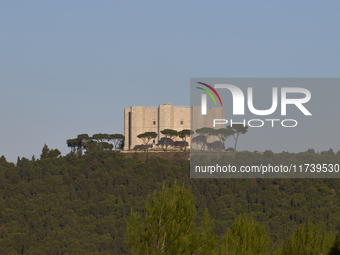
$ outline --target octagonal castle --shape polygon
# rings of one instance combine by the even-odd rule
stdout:
[[[125,137],[124,150],[129,150],[133,149],[137,146],[142,144],[142,140],[137,137],[140,134],[147,132],[157,132],[157,137],[153,143],[157,145],[163,136],[161,131],[165,129],[172,129],[178,131],[185,129],[192,129],[194,130],[201,127],[212,127],[213,119],[217,118],[221,119],[224,118],[224,108],[220,107],[207,108],[208,113],[207,116],[201,116],[201,106],[193,106],[189,107],[175,106],[171,104],[162,104],[157,107],[136,106],[132,106],[128,109],[124,109],[124,135]],[[173,141],[182,141],[177,136]],[[187,139],[187,141],[190,147],[190,139]],[[193,128],[190,128],[192,124]]]

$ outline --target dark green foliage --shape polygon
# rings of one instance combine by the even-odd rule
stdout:
[[[44,144],[44,146],[42,150],[42,152],[40,156],[40,159],[45,159],[49,158],[58,157],[61,153],[58,149],[50,150],[46,144]],[[35,160],[33,156],[32,159],[33,162]]]
[[[194,137],[192,140],[192,142],[197,144],[197,149],[203,150],[207,149],[207,143],[209,136],[211,136],[214,131],[214,129],[212,128],[203,127],[203,128],[196,129],[196,134],[199,136]]]
[[[269,237],[267,231],[264,226],[255,221],[252,217],[248,218],[243,214],[235,219],[235,221],[233,224],[232,229],[228,229],[226,233],[222,238],[222,240],[219,246],[219,254],[238,255],[246,255],[250,254],[255,255],[263,255],[267,254],[268,247],[269,243]]]
[[[81,134],[77,136],[77,138],[72,139],[68,139],[66,142],[68,147],[70,147],[74,154],[76,152],[76,148],[77,150],[79,155],[82,155],[82,152],[85,147],[86,149],[86,144],[91,141],[91,138],[87,135],[89,134]]]
[[[194,202],[194,198],[190,191],[183,186],[181,187],[175,182],[171,188],[165,188],[164,182],[161,192],[154,192],[151,198],[147,200],[142,216],[135,212],[131,214],[127,229],[127,236],[131,250],[131,254],[200,254],[211,254],[215,248],[215,239],[212,233],[213,228],[208,211],[206,211],[202,219],[201,227],[196,227],[195,220],[197,213]]]
[[[274,153],[270,150],[266,150],[265,152],[264,150],[263,157],[266,158],[274,158]]]
[[[146,133],[138,134],[140,135],[136,136],[142,140],[144,145],[146,149],[147,152],[148,150],[148,145],[151,140],[156,138],[157,137],[157,133],[155,132],[144,132]]]
[[[330,254],[331,249],[334,244],[335,238],[335,233],[329,233],[323,230],[320,225],[313,225],[308,219],[305,225],[304,223],[297,231],[295,231],[284,248],[282,254],[285,255],[311,255]]]
[[[233,135],[235,142],[234,150],[236,151],[237,143],[240,135],[242,135],[246,133],[247,133],[248,129],[248,126],[244,126],[243,124],[233,124],[231,127],[231,125],[227,127],[227,129],[231,129],[234,133]]]
[[[41,159],[45,159],[48,158],[49,149],[47,145],[45,143],[44,146],[42,150],[42,152],[40,156]]]
[[[185,152],[187,147],[186,142],[187,138],[194,134],[194,131],[186,129],[183,130],[178,132],[179,139],[180,137],[183,140],[184,144],[184,148],[185,148],[184,150]]]
[[[72,153],[60,158],[53,157],[33,162],[24,158],[18,160],[17,165],[7,163],[4,157],[0,157],[0,254],[29,254],[86,254],[87,250],[91,254],[127,254],[127,247],[123,237],[125,229],[125,222],[124,218],[128,216],[131,206],[139,206],[139,199],[135,200],[131,197],[126,200],[127,191],[123,188],[126,183],[125,173],[116,171],[123,168],[127,170],[137,166],[135,162],[127,165],[128,161],[118,153],[103,151],[79,157]]]
[[[236,127],[234,129],[229,126],[230,127],[217,129],[207,127],[203,127],[196,130],[196,132],[197,136],[192,139],[192,142],[197,144],[197,149],[200,150],[206,150],[204,149],[213,150],[217,150],[221,151],[225,149],[225,142],[229,136],[234,136],[235,139]],[[216,136],[215,137],[219,140],[213,143],[207,143],[209,137],[213,136],[212,137]],[[238,139],[238,134],[237,137]]]
[[[68,139],[66,142],[68,147],[70,147],[73,152],[74,153],[75,153],[76,149],[78,146],[78,140],[76,139]]]
[[[115,150],[115,151],[119,149],[123,149],[122,143],[123,143],[125,138],[124,135],[120,134],[113,134],[109,135],[109,140],[113,142],[113,147]]]
[[[78,151],[81,156],[82,154],[82,152],[84,148],[85,147],[87,142],[90,141],[90,136],[89,138],[88,134],[81,134],[77,136],[78,146]]]
[[[85,153],[87,154],[94,151],[99,150],[112,150],[113,148],[116,150],[121,149],[123,148],[124,136],[121,134],[107,134],[97,133],[99,134],[95,134],[91,137],[90,137],[86,134],[82,134],[77,136],[77,138],[73,139],[68,139],[66,142],[68,147],[70,147],[72,152],[76,154],[76,148],[79,156],[80,155],[81,156],[84,149],[86,150]],[[109,143],[108,144],[109,140],[113,142],[113,144]]]
[[[57,157],[62,154],[61,153],[58,149],[53,149],[55,150],[50,150],[48,154],[49,159],[50,158],[55,157]]]
[[[222,128],[220,129],[215,129],[211,131],[211,135],[216,136],[219,140],[221,144],[221,146],[220,150],[222,150],[224,147],[225,142],[227,139],[229,137],[233,135],[234,135],[234,131],[232,129],[228,128]]]
[[[196,144],[197,145],[197,149],[202,150],[204,150],[206,146],[207,142],[207,137],[204,135],[199,135],[194,137],[193,137],[191,141],[191,142]]]
[[[164,135],[165,139],[164,147],[164,151],[167,151],[169,145],[171,141],[173,141],[174,138],[178,136],[178,132],[175,130],[169,129],[165,129],[160,132]]]
[[[85,154],[89,154],[88,153],[100,150],[102,147],[103,149],[103,144],[104,143],[100,144],[96,141],[91,139],[92,140],[87,141],[85,147],[84,145],[85,153]]]
[[[115,145],[105,142],[103,142],[102,147],[103,150],[112,150],[114,146]]]
[[[109,140],[109,136],[110,135],[106,134],[98,133],[100,134],[95,134],[92,136],[92,140],[98,141],[97,142],[99,145],[100,149],[103,149],[103,143],[105,140]]]
[[[340,179],[189,179],[189,161],[172,163],[162,158],[151,158],[145,163],[138,159],[140,154],[127,158],[124,153],[97,149],[80,156],[72,152],[65,156],[31,160],[24,158],[18,158],[17,165],[7,162],[4,156],[0,157],[0,254],[88,254],[129,254],[128,244],[125,238],[127,220],[131,213],[131,207],[137,214],[142,214],[148,195],[162,190],[163,182],[167,188],[174,184],[175,179],[186,188],[190,187],[194,198],[197,215],[195,222],[199,226],[208,220],[203,220],[207,207],[214,222],[214,233],[219,241],[226,233],[227,229],[231,229],[236,218],[241,214],[250,215],[269,232],[269,250],[275,250],[279,247],[285,247],[294,232],[310,218],[312,223],[321,222],[326,234],[340,229],[340,201],[339,197],[340,187]],[[302,153],[294,154],[285,152],[266,156],[255,153],[236,153],[236,157],[228,159],[231,164],[254,164],[264,159],[271,162],[299,162],[307,159],[310,163],[340,162],[340,153],[307,151]],[[331,246],[332,255],[339,254],[339,237]]]
[[[213,131],[214,133],[214,129],[213,128],[203,127],[204,128],[200,128],[196,130],[196,132],[199,136],[200,135],[208,136],[212,134]]]

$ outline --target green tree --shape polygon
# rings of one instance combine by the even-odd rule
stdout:
[[[211,134],[212,136],[212,134],[214,130],[213,128],[205,127],[197,129],[196,130],[196,134],[203,135],[207,137],[208,138]]]
[[[168,147],[169,146],[171,141],[176,137],[178,136],[178,132],[176,130],[170,129],[165,129],[160,132],[165,136],[165,149],[162,150],[167,151]]]
[[[201,143],[201,149],[204,150],[207,145],[208,140],[209,136],[211,136],[213,134],[214,130],[213,128],[204,127],[202,128],[196,129],[196,135],[197,133],[199,138],[197,138],[197,141]],[[203,138],[204,137],[206,138]],[[196,139],[195,140],[196,142]]]
[[[300,254],[313,255],[328,254],[330,253],[335,240],[335,234],[324,231],[323,232],[320,224],[313,224],[308,218],[306,224],[302,225],[298,230],[294,232],[289,240],[285,246],[283,250],[283,255],[302,255]]]
[[[93,140],[97,141],[101,150],[103,149],[103,143],[105,140],[109,140],[109,135],[107,134],[97,133],[99,134],[94,134],[92,137]]]
[[[267,254],[268,247],[269,243],[269,237],[265,227],[256,222],[252,217],[248,218],[244,215],[242,215],[235,219],[233,224],[232,229],[228,229],[226,233],[222,238],[221,242],[219,246],[219,254],[222,255],[226,254],[231,255],[250,255],[248,254],[257,255]]]
[[[223,128],[219,129],[215,129],[211,131],[211,134],[217,136],[221,144],[221,146],[220,150],[222,150],[224,145],[227,138],[233,135],[234,135],[234,131],[232,129],[228,128]]]
[[[87,145],[85,144],[91,140],[91,138],[87,135],[89,134],[81,134],[77,136],[78,144],[78,151],[81,156],[82,154],[82,152],[84,148]]]
[[[142,140],[147,152],[148,152],[148,145],[150,141],[151,140],[156,138],[157,137],[157,133],[155,132],[144,132],[146,133],[139,134],[137,137],[141,139],[142,139]]]
[[[233,138],[234,136],[235,144],[234,149],[236,152],[237,143],[240,135],[242,135],[246,133],[247,133],[248,129],[248,126],[244,126],[243,124],[233,124],[231,127],[230,125],[226,128],[228,129],[232,129],[230,130],[234,131]]]
[[[194,134],[194,131],[186,129],[183,130],[178,132],[179,139],[180,138],[181,138],[184,144],[184,151],[186,151],[187,145],[186,146],[187,142],[188,141],[186,141],[189,136],[190,138],[190,135]]]
[[[86,154],[87,153],[97,150],[100,150],[100,147],[97,141],[90,139],[87,141],[86,142],[84,148],[86,150]]]
[[[200,150],[204,150],[205,146],[207,142],[207,137],[203,135],[200,135],[193,137],[191,140],[192,143],[196,143],[197,145],[197,149]]]
[[[50,158],[57,157],[61,155],[61,153],[58,149],[54,149],[53,151],[53,149],[49,151],[48,154],[48,158]]]
[[[113,142],[113,147],[116,152],[120,147],[120,145],[125,138],[124,135],[120,134],[113,134],[109,135],[109,140]]]
[[[66,142],[68,147],[70,147],[73,153],[75,153],[76,149],[78,146],[78,140],[76,139],[68,139]]]
[[[41,159],[45,159],[49,158],[58,157],[58,156],[62,154],[61,153],[58,149],[49,149],[47,145],[45,144],[44,144],[41,155],[40,156]]]
[[[171,188],[165,188],[164,182],[161,192],[154,192],[151,198],[148,199],[144,209],[145,214],[141,215],[136,212],[132,212],[128,223],[126,235],[129,243],[131,254],[203,254],[212,254],[215,247],[215,237],[212,233],[213,225],[207,210],[205,211],[200,227],[195,226],[195,221],[197,212],[195,207],[194,198],[190,191],[183,186],[181,187],[175,182]]]
[[[42,149],[42,152],[40,156],[41,159],[47,159],[48,158],[48,154],[50,150],[46,144],[45,143]]]
[[[102,144],[102,149],[107,150],[112,150],[113,148],[113,144],[105,142]]]

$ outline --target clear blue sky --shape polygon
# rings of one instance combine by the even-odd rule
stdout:
[[[66,145],[66,139],[73,138],[82,133],[123,133],[123,109],[135,105],[153,106],[170,102],[176,105],[190,105],[189,85],[191,77],[339,77],[339,45],[340,1],[334,1],[162,1],[1,1],[0,6],[0,153],[10,161],[16,162],[17,156],[30,158],[33,154],[38,158],[45,142],[50,148],[58,148],[64,156],[69,150]]]

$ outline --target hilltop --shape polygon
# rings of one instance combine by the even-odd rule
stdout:
[[[195,198],[196,208],[200,218],[206,207],[215,223],[214,231],[220,238],[237,216],[243,213],[253,215],[254,219],[265,226],[269,234],[271,247],[275,247],[281,243],[285,243],[295,229],[309,218],[314,222],[320,221],[326,230],[337,230],[340,225],[340,217],[338,213],[340,209],[340,180],[336,179],[190,179],[188,154],[180,152],[149,153],[148,161],[142,160],[144,153],[124,153],[101,150],[78,156],[72,152],[63,157],[52,153],[44,159],[18,159],[17,165],[7,162],[4,156],[0,158],[0,254],[26,253],[31,254],[48,254],[97,252],[101,254],[128,254],[129,249],[124,236],[127,218],[132,210],[142,212],[147,197],[155,190],[160,191],[163,181],[168,188],[177,180],[180,185],[184,183],[185,187],[189,187]],[[286,159],[306,157],[340,161],[340,153],[335,154],[332,150],[318,154],[310,151],[299,154],[281,154],[273,155]],[[255,158],[269,156],[256,153],[240,153],[234,160],[246,160],[251,163]]]

